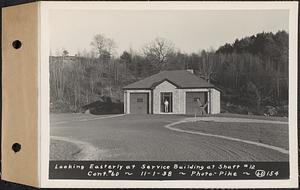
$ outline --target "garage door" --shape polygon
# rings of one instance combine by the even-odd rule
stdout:
[[[198,100],[196,99],[199,99],[202,104],[208,103],[207,102],[207,92],[186,92],[186,114],[193,114],[197,113],[198,114],[200,113],[200,109]],[[207,114],[208,105],[205,110]]]
[[[148,112],[148,93],[130,93],[130,113],[139,114],[147,114]]]

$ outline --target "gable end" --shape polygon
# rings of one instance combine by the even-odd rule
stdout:
[[[155,87],[166,81],[171,84],[178,88],[182,88],[180,86],[175,83],[171,81],[166,78],[158,82],[152,84],[154,85],[151,86],[151,89],[157,88]]]

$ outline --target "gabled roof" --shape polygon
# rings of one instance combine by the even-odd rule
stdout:
[[[135,82],[124,87],[122,88],[125,89],[151,89],[153,88],[162,82],[167,81],[171,83],[179,88],[214,88],[214,86],[203,79],[198,77],[190,72],[185,70],[173,70],[171,71],[163,71],[159,73],[143,79],[139,81]]]

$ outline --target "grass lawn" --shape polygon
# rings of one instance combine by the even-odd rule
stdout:
[[[181,123],[180,125],[174,126],[182,129],[206,133],[231,137],[258,142],[279,147],[283,148],[288,150],[289,143],[288,138],[288,125],[280,124],[258,123],[230,123],[212,122],[199,121],[195,122]]]
[[[81,151],[75,144],[64,141],[59,140],[55,140],[51,139],[50,146],[50,160],[74,160],[74,156],[79,152]]]
[[[235,118],[239,118],[256,119],[264,120],[281,121],[288,121],[288,118],[286,117],[275,117],[271,116],[255,115],[246,115],[242,114],[226,113],[219,113],[221,114],[206,115],[202,117],[218,117]],[[194,115],[187,115],[190,117],[194,117]],[[199,115],[196,116],[199,117]]]

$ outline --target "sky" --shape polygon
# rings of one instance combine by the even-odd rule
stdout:
[[[113,39],[117,45],[117,56],[126,50],[132,49],[138,51],[146,44],[158,37],[164,38],[174,43],[177,50],[187,53],[198,52],[204,49],[206,50],[211,48],[216,49],[226,43],[233,43],[236,39],[240,39],[244,37],[254,35],[261,32],[271,32],[275,33],[280,30],[284,30],[288,32],[288,10],[143,10],[77,10],[51,10],[49,19],[50,31],[50,45],[51,53],[54,54],[59,50],[66,49],[71,55],[75,55],[79,51],[90,51],[91,47],[90,43],[96,34],[103,34],[107,37]]]

